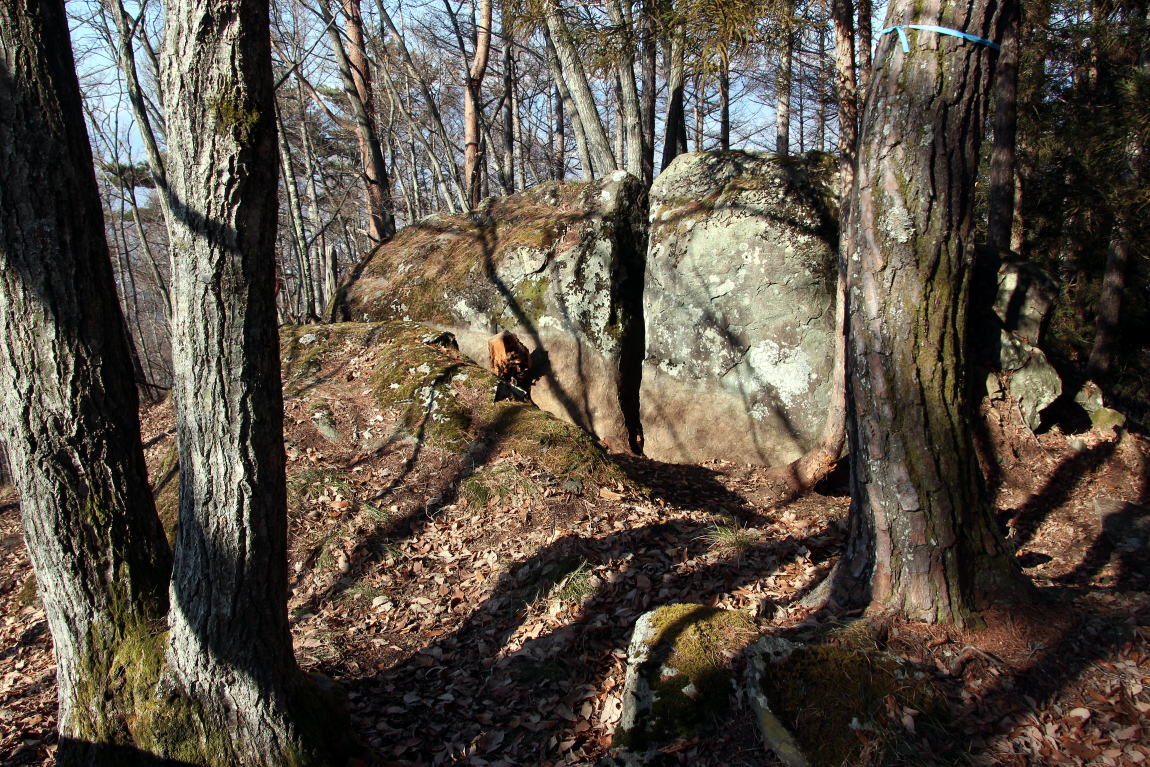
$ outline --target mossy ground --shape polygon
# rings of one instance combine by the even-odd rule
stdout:
[[[623,473],[612,463],[592,436],[529,404],[509,401],[493,402],[497,378],[452,350],[423,343],[431,333],[427,327],[413,323],[392,322],[384,325],[385,350],[370,382],[380,409],[394,411],[411,438],[442,449],[489,456],[502,452],[517,452],[533,456],[553,480],[591,487],[625,481]],[[478,497],[508,494],[508,478],[499,476],[500,468],[483,464],[467,479],[467,490]]]
[[[813,767],[862,767],[866,765],[904,764],[918,751],[915,731],[940,726],[946,710],[946,698],[932,671],[919,668],[857,640],[859,635],[838,635],[841,642],[800,646],[787,658],[766,668],[762,685],[772,711],[795,737]]]

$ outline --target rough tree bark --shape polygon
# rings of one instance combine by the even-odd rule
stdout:
[[[175,757],[202,764],[276,765],[333,761],[346,748],[333,704],[296,668],[287,620],[286,507],[278,335],[275,320],[275,257],[277,156],[267,0],[171,0],[168,5],[163,73],[170,155],[168,159],[172,220],[176,424],[180,471],[179,527],[174,562],[164,687],[186,712],[187,726],[164,736],[183,738]]]
[[[1005,0],[1002,11],[1004,30],[994,78],[993,142],[990,161],[988,203],[987,242],[991,253],[1010,251],[1014,215],[1017,118],[1017,93],[1019,76],[1021,4],[1018,0]],[[997,264],[992,264],[993,269],[997,272]]]
[[[0,323],[5,341],[0,347],[0,441],[8,446],[14,478],[20,493],[25,537],[55,649],[59,703],[59,764],[132,764],[130,724],[143,691],[134,684],[135,655],[158,640],[166,607],[170,554],[153,503],[141,449],[132,366],[116,295],[63,2],[0,1],[0,157],[4,178],[0,186]]]
[[[894,33],[882,42],[862,124],[858,173],[848,218],[844,253],[848,266],[848,430],[852,460],[852,536],[838,574],[839,584],[859,587],[852,596],[869,597],[875,609],[890,610],[923,621],[965,622],[974,611],[995,601],[1022,598],[1026,584],[993,523],[968,427],[964,351],[972,243],[973,184],[985,122],[993,49],[935,33],[909,31],[911,52],[904,54]],[[994,0],[944,0],[915,16],[911,0],[898,0],[888,13],[887,26],[906,23],[939,25],[993,40],[1001,39],[1003,18]]]

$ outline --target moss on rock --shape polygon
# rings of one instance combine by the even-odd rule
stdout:
[[[306,380],[320,373],[318,365],[338,344],[377,348],[377,360],[370,384],[376,404],[383,411],[391,412],[408,438],[445,451],[491,456],[500,452],[516,452],[532,457],[553,483],[572,483],[591,492],[604,485],[632,484],[591,435],[529,404],[510,401],[493,402],[497,378],[454,350],[428,343],[438,332],[419,323],[397,321],[383,323],[344,323],[319,327],[299,327],[284,335],[284,360],[301,360],[303,353],[296,349],[302,338],[309,338],[306,351],[311,371],[298,378],[284,365],[285,387],[306,388]],[[494,495],[501,495],[506,480],[498,475],[499,467],[486,461],[469,477],[464,493],[484,502]]]
[[[659,608],[643,616],[637,623],[630,650],[626,697],[623,717],[613,739],[613,746],[639,752],[656,749],[677,739],[697,734],[728,711],[731,688],[730,662],[757,636],[753,623],[743,613],[695,604],[675,604]]]

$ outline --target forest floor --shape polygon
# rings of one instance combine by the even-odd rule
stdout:
[[[299,664],[340,681],[348,693],[354,725],[385,765],[594,765],[607,754],[620,714],[626,650],[634,619],[656,605],[692,601],[744,611],[762,630],[799,638],[819,635],[828,620],[798,603],[827,573],[844,546],[848,500],[842,488],[775,503],[759,469],[723,463],[687,466],[614,455],[624,479],[592,489],[554,480],[529,453],[496,449],[485,457],[487,476],[506,476],[498,487],[467,482],[474,470],[461,455],[409,440],[390,440],[365,451],[366,438],[392,426],[364,385],[376,361],[373,353],[350,351],[286,401],[292,593],[289,604]],[[982,438],[990,493],[1038,595],[1032,607],[995,610],[973,631],[886,620],[866,624],[872,643],[930,671],[947,692],[948,714],[943,727],[915,732],[915,712],[891,706],[890,722],[916,755],[886,758],[893,764],[1150,765],[1150,440],[1131,433],[1031,434],[1001,404],[988,408]],[[51,641],[21,538],[17,497],[9,487],[0,494],[0,764],[51,764],[56,710]],[[719,728],[665,747],[661,763],[695,765],[776,765],[761,743],[746,701],[736,698]],[[143,411],[143,436],[156,483],[171,466],[172,414],[168,404]],[[323,401],[327,430],[316,428],[315,402]]]

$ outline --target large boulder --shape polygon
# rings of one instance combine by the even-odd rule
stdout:
[[[720,458],[737,462],[774,465],[794,460],[813,444],[824,420],[831,382],[837,225],[831,197],[834,162],[824,155],[790,158],[751,152],[711,152],[680,155],[657,179],[650,192],[650,235],[644,296],[647,347],[643,371],[641,406],[646,455],[661,461],[692,462]]]
[[[337,294],[333,307],[334,319],[361,321],[409,320],[423,322],[454,333],[463,353],[486,366],[488,337],[503,329],[515,333],[533,353],[533,361],[545,373],[532,390],[533,400],[543,408],[590,431],[619,449],[639,445],[638,384],[642,354],[641,294],[646,243],[646,193],[638,179],[620,172],[589,183],[545,184],[514,196],[485,200],[472,215],[434,215],[408,227],[368,255]]]

